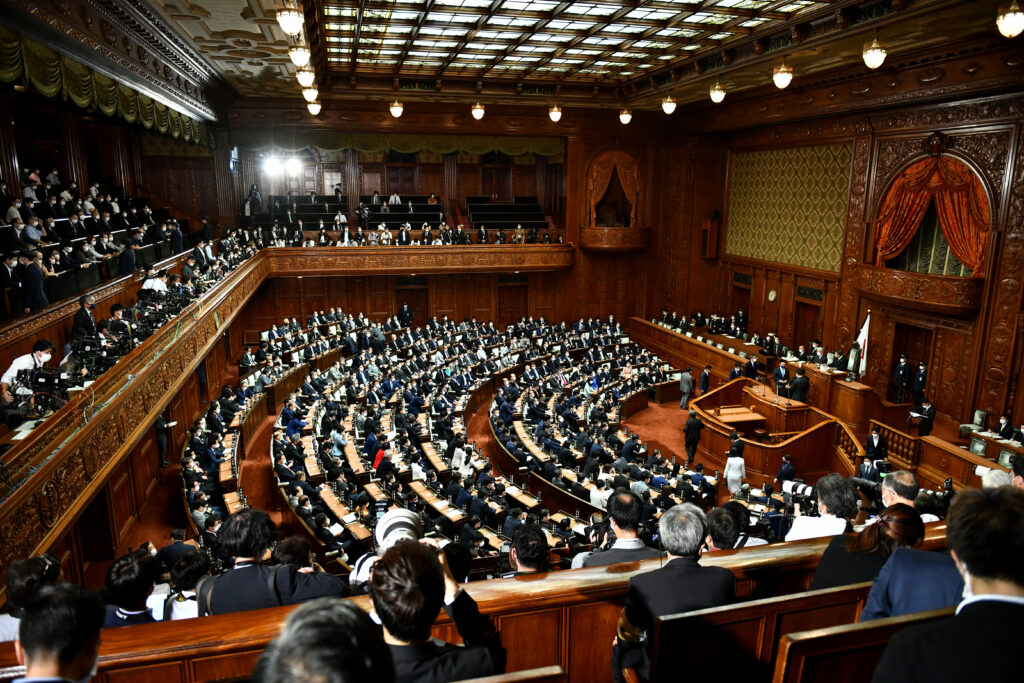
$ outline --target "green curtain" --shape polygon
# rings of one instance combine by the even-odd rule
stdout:
[[[0,80],[7,82],[21,81],[47,97],[59,97],[82,108],[95,108],[109,116],[117,115],[129,123],[139,123],[148,129],[193,143],[207,145],[208,141],[205,125],[146,96],[42,44],[20,35],[0,25]]]
[[[437,154],[462,153],[481,155],[496,151],[513,156],[532,154],[548,157],[558,156],[564,153],[565,146],[564,139],[555,137],[460,135],[443,135],[352,133],[333,131],[246,130],[232,133],[232,142],[240,148],[253,151],[279,150],[285,152],[297,152],[309,148],[314,149],[326,160],[340,159],[341,150],[352,149],[366,153],[393,151],[408,153],[428,152]]]

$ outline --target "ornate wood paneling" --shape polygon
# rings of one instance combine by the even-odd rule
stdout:
[[[979,278],[948,277],[909,272],[865,265],[861,265],[858,270],[857,288],[861,295],[874,300],[885,301],[899,305],[912,300],[917,309],[953,315],[966,315],[977,311],[980,306],[985,282]]]
[[[641,251],[647,248],[650,238],[650,230],[646,228],[632,228],[620,227],[616,228],[592,227],[580,227],[580,245],[584,250],[606,252],[620,252]]]

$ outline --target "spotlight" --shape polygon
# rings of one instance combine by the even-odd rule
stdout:
[[[632,115],[631,111],[627,108],[623,108],[619,113],[619,118],[620,122],[624,125],[628,125],[632,119]]]
[[[396,99],[389,107],[390,112],[394,118],[398,118],[402,116],[404,108],[402,103]]]
[[[300,174],[302,169],[302,164],[298,159],[294,158],[289,158],[285,163],[285,169],[288,175],[292,176],[296,176]]]
[[[1013,0],[1008,6],[1000,6],[997,18],[997,26],[999,31],[1004,37],[1013,38],[1020,34],[1024,31],[1024,11],[1021,10],[1017,0]]]
[[[310,58],[310,50],[305,46],[301,45],[297,45],[289,48],[289,57],[294,65],[297,67],[303,67],[309,64]]]
[[[666,96],[662,101],[661,105],[663,110],[666,115],[671,115],[675,111],[676,107],[676,103],[674,99],[670,96]]]
[[[868,68],[873,70],[879,68],[883,63],[887,55],[887,51],[883,45],[879,43],[877,34],[871,43],[866,43],[863,50],[862,57],[865,64]]]
[[[485,106],[478,102],[472,106],[471,111],[472,115],[475,120],[480,120],[484,117],[485,113]]]
[[[318,95],[318,89],[314,86],[305,88],[301,91],[303,96],[307,102],[312,102],[316,100]]]
[[[307,104],[307,108],[311,114],[315,116],[319,114],[321,110],[321,103],[318,101],[314,101]]]
[[[266,173],[273,175],[280,174],[283,170],[281,160],[274,156],[270,156],[263,163],[263,168]]]
[[[712,102],[717,104],[722,102],[726,96],[726,92],[717,80],[716,81],[715,85],[710,88],[709,95]]]
[[[276,10],[276,18],[283,32],[290,36],[297,36],[302,30],[304,19],[301,11],[293,0],[287,0],[283,3],[279,4]]]
[[[773,74],[773,80],[776,86],[780,89],[785,89],[791,82],[793,78],[793,67],[787,66],[784,61],[780,66],[775,68]]]
[[[549,117],[552,122],[556,122],[560,121],[562,115],[562,111],[558,105],[554,105],[549,108]]]
[[[300,86],[304,88],[312,86],[315,80],[315,72],[307,66],[297,69],[296,76]]]

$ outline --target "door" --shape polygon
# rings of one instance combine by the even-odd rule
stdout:
[[[932,343],[932,330],[910,324],[897,322],[894,331],[890,372],[891,378],[901,355],[905,355],[915,373],[919,362],[930,363]],[[890,382],[891,399],[896,400],[894,388]],[[935,369],[929,368],[931,377]]]
[[[484,167],[482,170],[482,194],[489,196],[492,202],[497,202],[510,201],[511,197],[511,169],[507,167]]]
[[[732,291],[732,306],[730,310],[733,314],[741,309],[747,314],[748,324],[748,329],[751,327],[749,322],[751,313],[750,310],[750,289],[746,287],[733,286]]]
[[[820,319],[821,311],[820,306],[805,302],[797,301],[795,307],[794,331],[793,338],[790,342],[791,348],[796,349],[801,345],[805,345],[809,349],[810,341],[820,339]]]
[[[407,166],[389,166],[387,169],[387,192],[389,195],[396,192],[401,196],[412,195],[416,195],[416,171],[415,167]]]
[[[527,292],[525,286],[516,285],[512,286],[499,286],[498,293],[498,317],[497,324],[502,327],[513,323],[527,314]]]

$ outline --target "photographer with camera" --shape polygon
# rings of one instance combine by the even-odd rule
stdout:
[[[40,339],[33,344],[32,352],[15,358],[0,379],[0,411],[10,427],[22,422],[35,406],[35,399],[30,378],[25,382],[23,372],[31,372],[42,369],[51,359],[56,347],[50,340]]]
[[[801,510],[799,502],[794,505],[794,517],[792,525],[784,540],[791,541],[842,534],[853,530],[848,520],[857,513],[857,496],[854,484],[838,473],[833,472],[819,479],[813,490],[817,493],[818,515],[814,516],[812,511]]]

